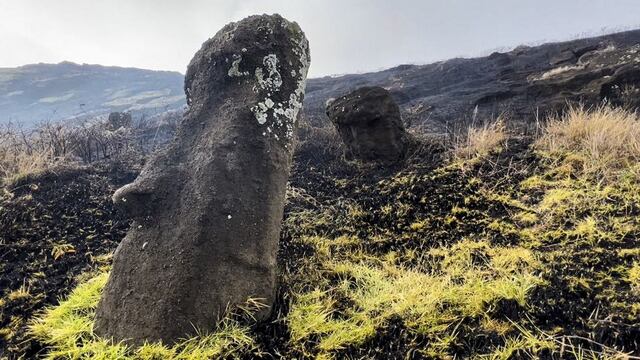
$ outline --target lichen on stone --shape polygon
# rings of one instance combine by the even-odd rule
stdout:
[[[302,31],[294,31],[300,27],[289,28],[288,23],[283,23],[283,27],[290,29],[293,54],[297,56],[300,65],[299,69],[293,69],[288,73],[283,74],[290,77],[297,85],[295,90],[289,94],[287,101],[274,101],[271,97],[272,93],[280,92],[283,82],[282,76],[278,68],[280,63],[278,57],[274,54],[269,54],[263,58],[263,67],[255,68],[256,85],[253,89],[257,92],[267,92],[266,97],[250,109],[260,125],[266,124],[270,113],[272,119],[263,135],[273,135],[277,141],[282,137],[271,130],[282,129],[284,137],[287,141],[285,148],[289,140],[293,138],[295,122],[302,106],[302,101],[306,85],[306,76],[309,64],[308,53],[308,45]],[[294,66],[290,60],[289,65]]]
[[[232,66],[231,67],[228,71],[228,76],[231,77],[239,77],[248,76],[250,72],[246,71],[240,71],[239,67],[240,63],[242,60],[242,56],[240,55],[234,55],[233,58]]]
[[[266,79],[262,68],[258,67],[255,71],[255,75],[259,89],[262,90],[279,91],[279,89],[282,85],[282,78],[280,73],[278,70],[278,57],[274,54],[269,54],[263,58],[263,64],[266,68],[267,74]]]

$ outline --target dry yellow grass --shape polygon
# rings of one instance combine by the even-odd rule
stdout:
[[[584,173],[591,174],[595,173],[607,177],[617,170],[627,168],[630,164],[637,163],[640,158],[640,121],[637,113],[604,105],[594,109],[586,109],[580,106],[572,107],[562,116],[550,119],[545,128],[544,134],[536,143],[537,148],[552,155],[567,153],[574,154],[573,167],[579,167]]]
[[[26,151],[22,149],[16,150],[6,149],[0,149],[0,182],[5,183],[9,183],[26,175],[44,171],[56,165],[57,161],[51,156],[51,152],[47,150],[43,151]]]
[[[470,160],[476,158],[483,158],[494,152],[500,151],[508,136],[503,116],[498,118],[496,121],[482,125],[481,127],[470,127],[467,132],[466,136],[456,143],[453,150],[453,156],[455,160],[462,161]]]

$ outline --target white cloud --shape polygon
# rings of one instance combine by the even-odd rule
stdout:
[[[245,0],[241,1],[209,0],[120,0],[98,1],[74,0],[0,0],[0,66],[18,66],[26,63],[70,61],[179,71],[184,72],[190,59],[203,41],[212,36],[225,24],[251,14],[277,12],[300,23],[311,42],[312,61],[311,76],[380,69],[403,63],[425,63],[460,55],[480,55],[490,49],[541,40],[565,39],[582,32],[597,33],[603,27],[614,28],[637,25],[640,3],[636,0],[594,0],[589,2],[578,0],[538,0],[524,1],[502,0],[394,0]]]

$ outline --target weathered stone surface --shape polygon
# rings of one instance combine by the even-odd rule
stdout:
[[[329,102],[326,110],[327,114],[339,133],[345,145],[345,155],[349,160],[354,158],[367,161],[397,161],[403,157],[407,148],[407,136],[402,122],[399,107],[386,89],[379,87],[362,87],[344,96]]]
[[[205,331],[212,329],[228,306],[244,303],[251,296],[271,306],[275,288],[276,255],[286,187],[292,156],[294,129],[302,104],[309,57],[307,40],[298,26],[277,15],[250,17],[224,27],[198,51],[189,65],[185,81],[185,89],[189,107],[170,146],[150,160],[136,180],[115,192],[114,199],[134,220],[131,229],[116,251],[110,277],[97,310],[95,328],[96,334],[133,344],[160,340],[168,344],[195,332],[194,328]],[[269,308],[255,315],[260,319],[269,314]]]

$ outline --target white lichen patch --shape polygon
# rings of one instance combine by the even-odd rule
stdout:
[[[244,72],[240,71],[239,66],[242,60],[242,56],[240,55],[234,55],[233,58],[234,59],[232,63],[231,67],[228,71],[228,76],[233,77],[239,77],[248,76],[249,72],[248,71],[244,71]]]
[[[267,107],[268,108],[272,108],[275,103],[269,98],[267,98],[264,103]]]
[[[266,91],[268,96],[273,92],[279,92],[280,88],[282,85],[282,78],[278,69],[278,57],[274,54],[269,54],[263,58],[263,64],[266,69],[266,78],[262,67],[255,68],[256,85],[253,90],[257,92]],[[276,103],[271,98],[267,97],[252,108],[252,110],[259,124],[262,125],[266,123],[268,116],[268,111],[273,108]]]
[[[266,123],[267,119],[267,114],[266,112],[262,112],[260,113],[255,113],[256,118],[259,124],[262,125]]]
[[[276,140],[285,139],[284,147],[288,149],[289,141],[293,138],[295,123],[302,105],[306,83],[306,75],[309,67],[308,48],[307,42],[301,33],[297,33],[291,40],[294,46],[293,52],[298,58],[300,65],[298,69],[293,69],[288,73],[284,71],[284,76],[291,76],[291,80],[297,84],[296,89],[287,96],[284,101],[276,101],[271,94],[279,94],[278,98],[282,99],[284,94],[280,94],[283,83],[283,79],[279,69],[280,65],[278,57],[274,54],[269,54],[263,58],[263,67],[256,68],[254,73],[256,81],[254,90],[259,93],[266,93],[264,99],[251,108],[259,125],[266,125],[266,131],[262,132],[263,136],[273,136]]]
[[[278,57],[274,54],[269,54],[263,58],[263,64],[266,69],[266,78],[263,69],[259,67],[255,69],[255,75],[257,83],[257,88],[255,88],[256,91],[263,90],[278,91],[282,85],[282,78],[280,73],[278,69]]]

